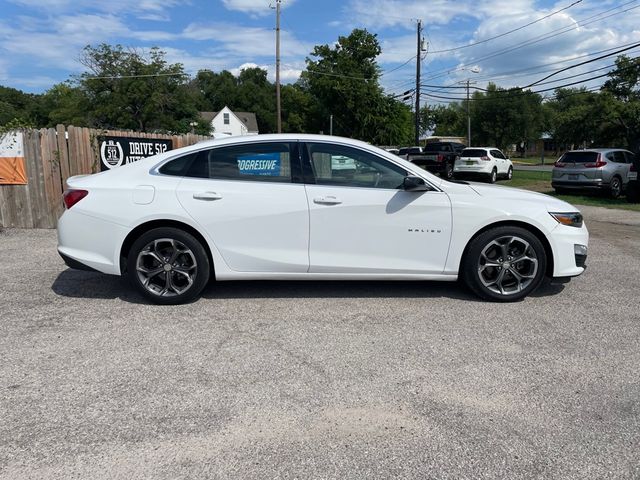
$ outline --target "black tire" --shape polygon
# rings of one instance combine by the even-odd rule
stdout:
[[[208,256],[203,245],[193,235],[177,228],[169,227],[161,227],[145,232],[132,245],[127,258],[127,275],[130,282],[144,297],[157,304],[170,305],[186,303],[196,298],[208,283],[211,269]]]
[[[619,198],[622,193],[622,182],[620,178],[616,176],[614,176],[611,180],[609,188],[609,196],[614,199],[615,199]]]
[[[636,203],[640,202],[640,185],[635,181],[629,183],[627,187],[626,198],[628,203]]]
[[[510,166],[506,175],[506,178],[507,180],[511,180],[513,177],[513,168],[511,167]]]
[[[498,169],[494,168],[487,178],[488,183],[494,184],[496,182],[497,178],[497,170]]]
[[[454,168],[452,163],[450,162],[446,162],[444,175],[447,180],[449,180],[453,179],[454,175]]]
[[[524,228],[512,226],[504,226],[487,230],[471,240],[461,263],[460,276],[468,287],[478,296],[486,300],[501,302],[512,302],[520,300],[538,288],[545,276],[547,261],[544,246],[538,237]],[[520,262],[511,260],[521,258]]]

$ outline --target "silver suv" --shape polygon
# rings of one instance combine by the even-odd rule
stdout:
[[[630,151],[619,149],[590,149],[586,150],[578,150],[565,152],[555,163],[552,173],[552,186],[559,194],[571,189],[598,189],[608,191],[611,197],[618,198],[626,188],[629,180],[628,175],[634,156]]]

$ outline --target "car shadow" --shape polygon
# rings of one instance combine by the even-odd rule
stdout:
[[[481,301],[459,282],[407,281],[228,281],[223,282],[211,282],[200,296],[205,299],[253,299],[276,298],[445,298],[469,301]],[[53,293],[64,297],[94,299],[116,299],[135,304],[149,304],[147,300],[135,291],[125,278],[93,272],[70,269],[66,269],[60,273],[51,286]],[[546,283],[530,296],[535,298],[556,295],[564,289],[564,285],[551,285]]]

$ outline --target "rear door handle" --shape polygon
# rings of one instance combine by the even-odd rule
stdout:
[[[336,197],[334,196],[327,196],[325,197],[316,197],[313,199],[314,203],[318,204],[331,205],[337,205],[342,203],[342,201]]]
[[[218,200],[224,198],[219,194],[215,192],[198,192],[200,193],[195,193],[193,194],[193,198],[197,200],[212,201]]]

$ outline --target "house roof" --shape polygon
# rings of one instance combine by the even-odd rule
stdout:
[[[251,112],[240,112],[232,110],[232,113],[238,117],[245,125],[249,132],[258,132],[258,126],[256,117],[255,113]],[[217,116],[219,112],[199,112],[201,117],[209,123]]]

